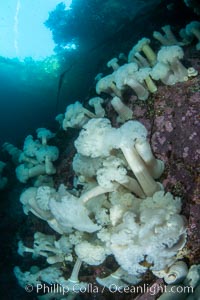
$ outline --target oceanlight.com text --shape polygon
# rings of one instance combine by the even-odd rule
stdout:
[[[48,293],[59,294],[64,295],[68,293],[94,293],[92,294],[98,293],[102,293],[106,290],[113,294],[115,293],[128,294],[142,294],[147,293],[151,295],[155,295],[159,293],[164,293],[164,292],[178,294],[193,294],[193,287],[189,286],[184,286],[180,285],[168,287],[165,285],[154,285],[150,286],[147,284],[136,286],[117,286],[115,283],[111,284],[107,287],[104,286],[102,287],[91,283],[84,285],[77,283],[73,283],[75,284],[70,286],[66,285],[54,284],[46,285],[48,284],[39,284],[35,287],[30,284],[26,285],[25,289],[27,293],[35,292],[38,293]]]

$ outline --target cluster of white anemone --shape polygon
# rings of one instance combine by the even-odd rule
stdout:
[[[150,45],[151,41],[147,38],[143,38],[132,48],[127,57],[124,54],[123,59],[113,58],[107,64],[108,67],[113,69],[113,73],[100,78],[97,83],[96,88],[97,94],[106,93],[113,97],[123,97],[123,92],[128,88],[132,89],[139,100],[147,100],[150,93],[154,93],[158,90],[155,81],[159,80],[166,85],[172,85],[178,82],[183,82],[188,80],[188,77],[197,76],[197,71],[192,68],[187,69],[182,63],[181,60],[184,56],[183,50],[181,47],[196,38],[199,41],[196,47],[199,51],[200,35],[200,22],[194,21],[186,26],[186,28],[181,30],[180,35],[183,40],[180,41],[176,38],[171,29],[170,25],[163,26],[162,29],[165,34],[155,31],[152,36],[161,43],[161,47],[157,54]],[[122,65],[120,65],[119,61],[127,62]],[[121,58],[122,54],[118,56]]]
[[[197,76],[198,72],[192,67],[186,68],[181,61],[184,57],[184,52],[182,46],[187,45],[196,39],[198,42],[196,46],[198,51],[200,48],[200,22],[194,20],[179,32],[181,40],[177,39],[169,25],[163,26],[162,29],[163,33],[156,31],[153,32],[153,36],[161,45],[160,50],[156,53],[150,45],[151,41],[147,38],[142,38],[130,51],[127,57],[122,53],[119,54],[119,59],[116,57],[107,62],[107,67],[113,69],[113,73],[109,74],[105,76],[101,73],[96,76],[96,93],[99,95],[105,95],[112,97],[111,104],[118,115],[117,122],[122,123],[132,118],[133,112],[123,102],[123,92],[130,88],[139,100],[146,101],[151,93],[157,92],[157,85],[154,81],[159,81],[166,85],[173,85],[179,82],[185,82],[191,77]],[[100,97],[95,97],[89,100],[89,105],[93,107],[94,113],[87,109],[78,101],[67,106],[65,114],[59,114],[56,119],[64,130],[70,128],[80,128],[92,118],[105,117],[105,111],[103,107],[104,99]]]
[[[25,214],[31,213],[47,223],[57,234],[49,235],[39,232],[35,232],[33,247],[28,247],[20,240],[17,251],[21,255],[30,254],[34,257],[43,256],[51,267],[31,273],[31,271],[23,273],[17,266],[15,272],[21,286],[28,282],[33,285],[42,281],[68,285],[72,291],[74,283],[79,283],[79,289],[88,284],[78,282],[78,272],[82,262],[94,266],[102,264],[108,255],[113,255],[120,267],[117,273],[104,278],[96,278],[99,283],[109,287],[111,281],[124,286],[140,282],[147,268],[153,271],[161,277],[164,272],[168,274],[170,268],[176,263],[178,251],[184,247],[186,240],[186,223],[184,217],[180,215],[181,207],[181,199],[173,197],[171,193],[164,193],[162,184],[157,181],[164,171],[164,163],[154,157],[148,140],[146,128],[140,122],[129,120],[118,128],[113,128],[108,118],[94,118],[89,120],[83,127],[75,143],[77,151],[72,164],[75,173],[73,190],[69,190],[62,184],[57,192],[53,187],[43,184],[39,186],[29,187],[21,194],[20,198]],[[72,262],[74,251],[78,258],[79,268],[76,268],[75,281],[70,279],[66,280],[60,270],[63,263]],[[175,275],[177,282],[183,277],[180,273]]]
[[[23,147],[23,150],[19,149],[13,145],[9,143],[4,143],[3,150],[7,152],[12,158],[12,161],[17,165],[16,170],[16,177],[21,183],[25,183],[34,177],[34,185],[36,186],[41,184],[47,182],[52,185],[52,178],[48,175],[52,175],[56,173],[56,169],[53,164],[54,161],[58,159],[59,151],[57,147],[55,146],[48,145],[48,140],[56,136],[51,131],[45,128],[38,128],[36,132],[37,134],[37,139],[34,139],[32,135],[28,135],[25,139]]]
[[[49,235],[39,232],[35,232],[33,247],[27,247],[21,240],[18,245],[18,253],[23,256],[29,253],[35,258],[42,255],[51,266],[41,270],[34,266],[27,272],[22,272],[19,267],[15,267],[14,271],[19,283],[23,287],[27,284],[35,285],[42,282],[60,284],[68,287],[70,292],[76,292],[88,284],[84,282],[79,282],[78,275],[82,263],[96,266],[102,264],[108,255],[113,255],[120,268],[105,278],[96,277],[98,283],[109,288],[113,284],[121,288],[142,281],[142,276],[148,268],[157,276],[164,279],[167,284],[175,284],[183,281],[188,272],[187,266],[183,261],[177,260],[177,254],[184,247],[186,240],[186,220],[181,214],[181,199],[165,192],[162,185],[158,180],[164,171],[164,163],[155,157],[148,140],[146,128],[140,123],[132,120],[132,111],[122,102],[123,91],[127,86],[133,90],[140,100],[146,100],[151,92],[155,92],[157,88],[153,80],[160,80],[165,84],[169,85],[187,80],[189,72],[180,61],[183,57],[182,42],[178,42],[171,30],[170,26],[163,26],[164,35],[155,32],[153,36],[163,44],[161,50],[156,54],[149,45],[150,40],[143,39],[137,43],[129,53],[127,63],[120,66],[117,59],[113,59],[106,64],[113,69],[113,73],[102,78],[97,83],[96,90],[98,94],[107,93],[113,97],[111,104],[118,114],[118,122],[123,124],[118,128],[112,127],[110,120],[105,117],[105,111],[102,106],[104,99],[97,96],[89,100],[89,105],[93,107],[93,112],[87,109],[78,101],[68,106],[65,115],[60,115],[56,118],[65,131],[70,127],[81,129],[79,135],[74,144],[77,151],[72,162],[74,174],[74,188],[70,190],[62,184],[57,191],[51,184],[42,182],[28,188],[21,194],[20,199],[26,214],[30,212],[47,223],[55,231],[55,235]],[[39,175],[34,168],[43,165],[43,174],[55,174],[55,169],[48,171],[48,164],[58,158],[58,150],[48,152],[47,137],[52,137],[37,130],[38,140],[33,140],[33,136],[28,136],[24,144],[23,152],[13,147],[7,145],[7,150],[12,147],[13,159],[24,163],[16,168],[20,170],[22,165],[28,168],[28,174],[20,180],[17,170],[17,175],[20,181],[25,182],[33,176]],[[74,253],[77,257],[70,279],[66,279],[61,271],[63,264],[73,261]],[[51,299],[59,295],[48,294],[38,299]]]

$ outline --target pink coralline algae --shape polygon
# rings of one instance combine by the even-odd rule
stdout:
[[[200,98],[200,94],[197,90],[199,85],[199,78],[194,78],[185,83],[180,83],[171,87],[163,86],[159,87],[158,92],[155,96],[155,100],[154,104],[155,114],[154,122],[152,132],[153,130],[152,138],[151,140],[154,152],[161,156],[166,162],[170,159],[175,160],[181,160],[184,164],[188,164],[195,167],[199,159],[199,141],[197,132],[200,132],[200,123],[199,118],[198,103],[195,99]]]
[[[190,255],[189,257],[191,264],[198,264],[200,260],[199,246],[200,244],[200,222],[199,218],[200,214],[200,204],[191,204],[190,207],[190,211],[188,229],[188,247]]]
[[[162,84],[158,85],[158,91],[146,102],[138,103],[136,100],[134,105],[130,98],[131,104],[128,106],[133,108],[133,116],[144,124],[148,124],[148,129],[150,133],[149,137],[154,154],[165,162],[165,171],[160,180],[163,184],[166,191],[170,191],[176,196],[181,196],[183,203],[183,213],[188,221],[188,240],[186,247],[190,264],[196,263],[200,263],[200,256],[199,252],[200,244],[200,181],[199,176],[200,166],[199,162],[200,158],[200,117],[199,113],[200,93],[200,75],[197,76],[185,82],[179,83],[172,86],[167,86]],[[200,73],[200,62],[199,55],[192,59],[188,57],[187,62]]]
[[[146,109],[144,108],[142,108],[138,105],[136,105],[134,109],[134,117],[137,117],[135,118],[144,116],[145,112],[146,114]]]

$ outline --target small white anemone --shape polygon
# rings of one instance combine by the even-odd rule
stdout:
[[[133,113],[133,112],[129,107],[125,105],[119,97],[115,97],[111,100],[111,104],[114,109],[118,114],[117,121],[121,123],[123,123],[128,120],[132,119]]]
[[[182,59],[184,55],[184,53],[181,47],[176,45],[172,45],[174,46],[164,46],[159,50],[158,55],[157,57],[159,62],[161,62],[165,64],[169,64],[170,66],[170,68],[173,72],[176,78],[177,82],[184,82],[188,80],[188,75],[187,68],[181,63],[180,59]]]
[[[104,99],[100,97],[93,97],[95,98],[91,98],[89,101],[89,105],[93,107],[94,107],[95,115],[98,117],[104,117],[105,115],[105,111],[103,107],[102,106],[103,102],[104,104]]]

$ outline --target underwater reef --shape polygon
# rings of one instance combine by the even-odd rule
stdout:
[[[17,192],[17,208],[22,207],[25,216],[18,212],[22,220],[14,242],[16,265],[12,268],[19,285],[27,291],[27,299],[149,299],[198,299],[200,287],[200,231],[199,166],[200,150],[199,146],[200,56],[200,21],[190,21],[179,33],[169,25],[163,26],[159,32],[153,31],[152,37],[140,39],[127,54],[121,53],[108,61],[101,74],[97,74],[92,96],[82,103],[78,101],[67,106],[65,112],[55,116],[57,123],[57,131],[53,132],[45,128],[38,128],[34,134],[27,135],[21,148],[7,142],[2,145],[3,160],[0,166],[0,190],[7,191],[17,179],[20,186]]]

